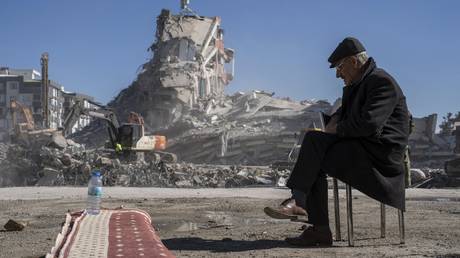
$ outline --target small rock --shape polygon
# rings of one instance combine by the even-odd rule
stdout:
[[[247,169],[243,169],[237,173],[237,175],[243,177],[247,177],[249,175],[249,171],[248,173]]]
[[[80,170],[81,174],[87,177],[89,177],[91,172],[91,165],[87,162],[85,162],[80,168]]]
[[[176,181],[175,184],[176,186],[181,187],[192,187],[192,183],[190,181],[186,180],[179,180],[181,181]]]
[[[223,238],[222,241],[225,242],[233,241],[233,239],[231,238],[225,237],[227,238]]]
[[[61,160],[62,164],[66,166],[70,166],[72,163],[72,159],[70,154],[66,153],[61,157]]]
[[[276,184],[278,187],[282,187],[286,186],[287,179],[283,177],[280,177],[277,182]]]
[[[193,175],[193,181],[198,185],[202,185],[202,181],[199,176],[195,175],[194,177]]]
[[[418,169],[411,169],[411,183],[413,184],[419,182],[420,182],[426,179],[426,175],[425,174],[422,170]]]
[[[121,165],[121,163],[119,159],[117,158],[115,159],[113,159],[112,162],[114,168],[119,168]]]
[[[51,140],[48,144],[48,146],[60,149],[63,149],[67,147],[67,141],[64,136],[59,132],[57,132],[52,134]]]
[[[26,227],[27,223],[25,222],[21,222],[10,219],[4,226],[5,230],[10,231],[21,231]]]
[[[101,156],[97,158],[96,163],[97,165],[102,166],[112,166],[113,164],[112,160],[108,158],[104,157],[101,157]]]
[[[53,186],[56,181],[57,180],[60,173],[58,170],[49,167],[45,167],[44,169],[38,172],[39,175],[43,175],[37,182],[35,185],[38,186]]]
[[[256,176],[255,179],[258,184],[269,185],[273,184],[272,180],[262,177],[258,176]]]

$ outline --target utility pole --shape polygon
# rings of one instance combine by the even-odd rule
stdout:
[[[41,58],[42,78],[42,98],[43,118],[43,127],[45,128],[49,128],[49,109],[48,105],[49,99],[49,89],[48,68],[48,60],[49,60],[47,51],[46,52],[42,54]]]

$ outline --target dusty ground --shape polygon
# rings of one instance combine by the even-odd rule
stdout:
[[[288,245],[283,241],[285,237],[300,234],[301,223],[269,219],[261,212],[264,206],[275,205],[289,193],[285,190],[261,188],[255,189],[196,189],[104,188],[105,192],[104,207],[116,207],[122,205],[126,207],[135,207],[148,211],[152,217],[154,225],[166,246],[179,257],[384,257],[402,256],[407,257],[460,257],[460,190],[409,190],[407,195],[406,232],[406,245],[399,245],[396,210],[387,208],[387,239],[379,238],[379,207],[377,203],[358,193],[354,193],[355,247],[347,247],[347,241],[334,242],[333,248],[296,248]],[[69,210],[79,210],[85,207],[84,196],[85,188],[0,188],[0,225],[4,225],[9,218],[29,221],[29,225],[23,232],[0,232],[0,257],[39,257],[49,251],[64,219],[65,213]],[[342,237],[346,239],[345,202],[341,191]],[[330,206],[331,228],[334,224],[331,199]]]

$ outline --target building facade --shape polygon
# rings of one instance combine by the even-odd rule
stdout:
[[[72,98],[77,98],[88,103],[87,106],[93,108],[98,108],[102,105],[96,103],[92,97],[81,94],[73,93],[64,91],[64,87],[55,81],[50,80],[49,84],[48,109],[49,126],[44,126],[43,115],[43,88],[40,73],[32,69],[10,69],[4,67],[0,69],[0,141],[6,141],[9,137],[10,132],[14,129],[11,112],[10,101],[15,100],[19,102],[24,106],[30,109],[32,114],[36,129],[40,129],[47,128],[56,129],[63,126],[66,113],[66,108],[71,108],[68,106],[75,102]],[[89,118],[82,118],[82,122],[74,126],[76,128],[72,131],[78,131],[89,123]]]

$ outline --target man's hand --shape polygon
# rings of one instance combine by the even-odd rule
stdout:
[[[325,128],[324,132],[332,134],[336,134],[338,132],[336,131],[337,125],[338,117],[337,115],[333,115],[328,123]]]

